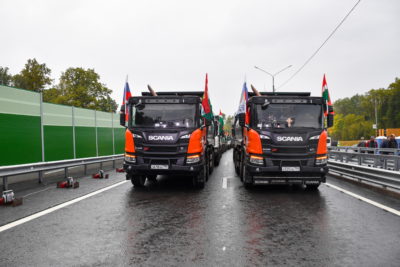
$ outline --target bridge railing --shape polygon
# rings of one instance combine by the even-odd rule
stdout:
[[[398,156],[400,149],[385,149],[369,148],[347,147],[329,147],[329,160],[347,163],[350,163],[361,166],[367,166],[384,169],[390,170],[399,171],[400,167],[400,156]]]
[[[396,149],[397,148],[369,148],[365,147],[345,146],[330,146],[332,147],[328,147],[329,151],[340,151],[345,152],[364,153],[373,154],[392,155],[400,155],[400,148]]]
[[[334,172],[345,177],[349,177],[360,181],[364,181],[379,185],[385,188],[389,187],[400,190],[400,157],[398,154],[400,149],[379,149],[369,148],[347,147],[329,147],[329,158],[328,163],[331,172]]]
[[[123,154],[118,154],[116,155],[106,156],[85,158],[66,160],[46,162],[35,163],[31,164],[26,164],[7,166],[0,167],[0,177],[3,181],[3,190],[8,190],[8,178],[14,176],[24,174],[33,173],[38,172],[38,182],[42,183],[45,170],[48,171],[60,169],[64,169],[65,177],[68,177],[68,169],[72,167],[80,166],[84,165],[84,174],[88,173],[87,172],[87,165],[92,164],[100,164],[100,169],[102,169],[102,165],[104,162],[108,162],[112,161],[113,165],[113,168],[115,168],[115,161],[123,159]]]

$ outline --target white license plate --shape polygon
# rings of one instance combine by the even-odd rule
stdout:
[[[282,171],[291,172],[296,172],[300,171],[300,167],[296,166],[282,166]]]
[[[167,165],[151,165],[151,167],[150,165],[151,169],[167,169],[170,167]]]

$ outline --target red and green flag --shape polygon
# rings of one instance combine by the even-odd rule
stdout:
[[[223,134],[224,132],[224,120],[223,116],[225,115],[220,109],[219,118],[219,122],[220,126],[219,130],[220,134]]]
[[[326,111],[325,109],[325,116],[329,115],[328,114],[328,113],[329,107],[332,107],[332,105],[330,97],[326,80],[325,73],[323,77],[322,90],[322,96],[328,108]]]
[[[202,100],[202,116],[208,120],[213,120],[214,116],[213,114],[212,107],[209,97],[208,92],[208,74],[206,74],[205,87],[205,88]]]

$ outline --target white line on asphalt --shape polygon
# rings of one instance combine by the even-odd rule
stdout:
[[[324,184],[327,186],[333,188],[341,192],[351,196],[365,202],[382,209],[393,214],[400,216],[400,211],[394,209],[386,206],[374,201],[361,196],[346,190],[337,186],[327,183]]]
[[[45,189],[30,193],[22,197],[25,198],[32,195],[46,191],[52,188],[53,187],[49,187],[45,188]]]
[[[223,189],[227,189],[227,179],[229,178],[225,177],[223,178],[222,187]]]
[[[224,252],[226,249],[225,245],[222,249]]]
[[[35,219],[43,216],[63,208],[66,207],[83,200],[96,195],[113,188],[123,184],[127,182],[128,181],[123,181],[98,190],[77,198],[63,203],[50,208],[31,215],[13,222],[0,227],[0,233],[7,230]]]

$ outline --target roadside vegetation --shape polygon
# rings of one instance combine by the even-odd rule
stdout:
[[[400,128],[400,79],[396,78],[394,82],[390,84],[387,88],[373,89],[362,95],[357,94],[349,98],[340,99],[334,102],[335,116],[335,124],[329,131],[331,137],[335,140],[358,140],[362,137],[368,139],[370,136],[375,135],[376,130],[373,129],[373,124],[375,124],[375,105],[377,110],[378,126],[379,129]]]
[[[18,88],[39,92],[43,92],[43,98],[45,102],[68,105],[108,112],[117,110],[118,106],[115,100],[111,98],[112,90],[108,88],[105,84],[100,82],[100,75],[96,73],[94,69],[86,69],[79,67],[71,67],[62,72],[58,83],[55,83],[51,76],[51,69],[47,67],[45,63],[40,64],[36,59],[29,59],[19,74],[12,75],[9,71],[8,67],[0,67],[0,85],[11,86]]]

